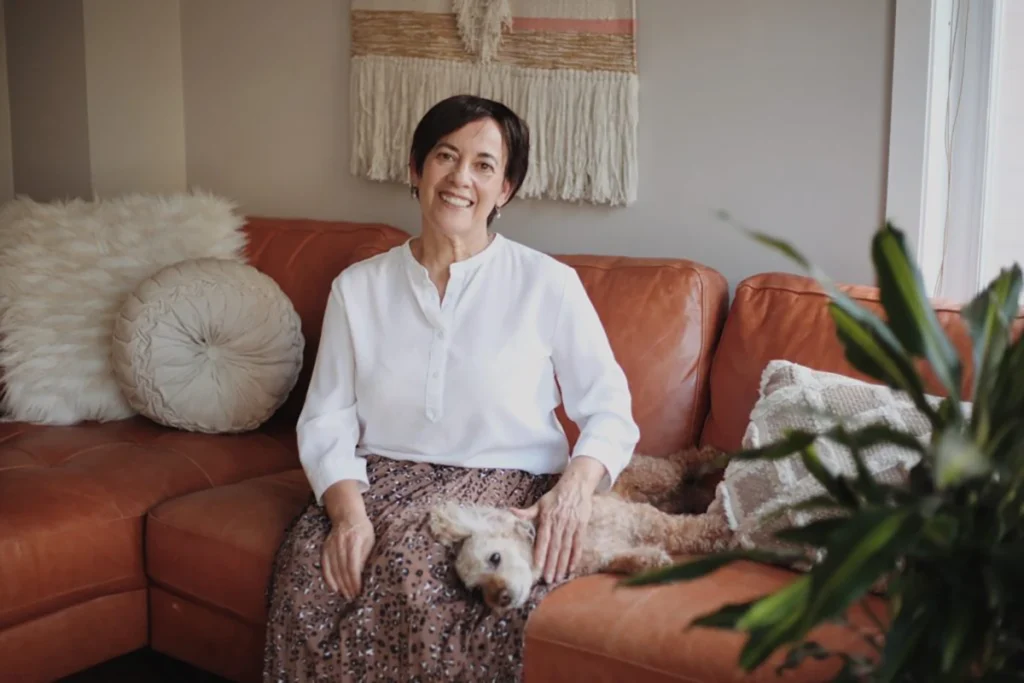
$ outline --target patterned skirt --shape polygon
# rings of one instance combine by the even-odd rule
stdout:
[[[497,615],[462,585],[453,567],[453,550],[438,543],[427,528],[427,511],[442,499],[500,506],[529,507],[549,489],[556,477],[501,469],[470,469],[397,461],[370,455],[367,465],[371,487],[364,495],[367,512],[375,528],[376,542],[364,569],[361,594],[350,602],[326,587],[321,568],[321,546],[331,527],[328,517],[314,501],[292,522],[278,551],[268,592],[268,611],[263,682],[436,681],[517,681],[521,677],[523,632],[529,614],[550,587],[540,582],[523,608]]]

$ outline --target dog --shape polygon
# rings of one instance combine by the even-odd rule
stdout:
[[[635,454],[609,492],[595,495],[578,562],[572,578],[600,572],[632,574],[672,565],[672,555],[707,553],[727,548],[731,534],[719,501],[713,500],[704,514],[674,514],[668,511],[687,507],[677,499],[683,483],[718,461],[721,452],[706,448],[688,450],[664,457]],[[540,580],[541,568],[533,563],[536,529],[534,523],[520,518],[506,508],[460,504],[448,500],[431,508],[428,527],[436,540],[449,547],[458,546],[454,564],[457,575],[469,590],[480,589],[487,606],[497,612],[520,608],[526,603],[533,586]]]

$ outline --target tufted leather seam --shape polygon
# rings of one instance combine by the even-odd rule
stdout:
[[[8,446],[5,450],[22,453],[32,459],[35,464],[33,465],[23,465],[7,467],[0,467],[0,471],[3,471],[11,469],[20,469],[36,467],[40,469],[44,468],[44,465],[39,463],[38,459],[33,452],[17,446]]]
[[[24,429],[20,431],[14,432],[0,439],[0,445],[7,441],[22,435],[26,433]]]
[[[205,477],[211,488],[217,485],[208,474],[205,469],[200,466],[197,462],[187,455],[172,447],[160,445],[160,448],[164,449],[166,452],[174,454],[182,458],[190,463]]]
[[[530,640],[560,647],[590,656],[596,657],[608,662],[623,663],[647,671],[673,677],[688,683],[715,683],[717,682],[692,678],[688,676],[682,676],[676,672],[669,671],[630,660],[614,657],[605,653],[550,638],[527,635],[524,651],[524,656],[528,655],[529,642]]]
[[[138,442],[120,441],[109,442],[88,447],[77,451],[68,456],[58,463],[56,466],[62,466],[72,460],[83,454],[93,451],[108,448],[112,446],[129,446],[142,447]],[[48,467],[54,467],[54,465],[48,465]]]

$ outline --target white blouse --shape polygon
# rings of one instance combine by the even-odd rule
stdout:
[[[549,256],[497,235],[481,253],[450,266],[450,279],[442,302],[424,267],[413,257],[409,242],[347,268],[333,281],[311,382],[297,426],[299,459],[318,501],[329,486],[341,480],[357,480],[363,492],[369,487],[365,456],[372,453],[396,459],[475,468],[514,468],[537,474],[563,472],[570,456],[567,438],[554,412],[560,401],[581,432],[572,454],[594,457],[607,469],[599,490],[607,490],[630,459],[640,434],[631,412],[631,398],[624,373],[614,357],[604,329],[574,269]]]

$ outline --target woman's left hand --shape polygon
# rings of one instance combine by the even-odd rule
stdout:
[[[541,568],[541,574],[549,585],[565,578],[575,569],[579,560],[587,527],[591,514],[594,490],[604,471],[603,465],[593,459],[576,457],[570,464],[557,483],[531,507],[524,510],[512,509],[513,513],[523,519],[537,522],[537,530],[534,552],[534,564]]]

